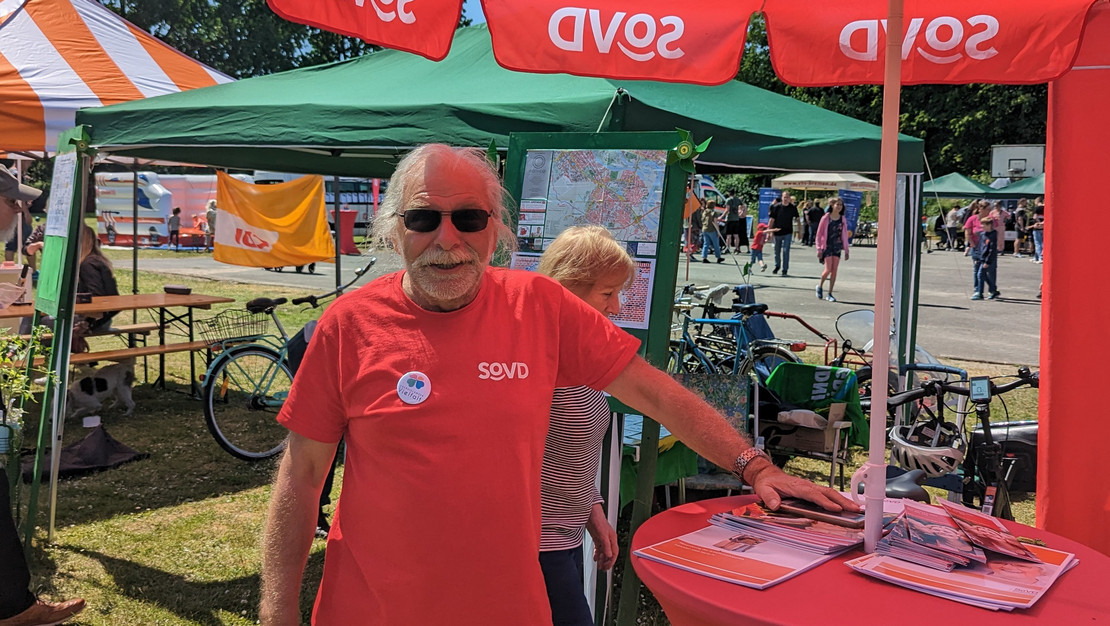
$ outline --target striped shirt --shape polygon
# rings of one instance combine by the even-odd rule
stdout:
[[[581,545],[592,505],[604,501],[596,486],[595,479],[600,463],[600,452],[610,419],[611,413],[604,393],[584,387],[557,388],[554,393],[541,476],[541,497],[542,527],[540,551],[550,551],[576,548]]]

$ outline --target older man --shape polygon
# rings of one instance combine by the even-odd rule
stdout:
[[[392,242],[404,259],[405,270],[379,279],[334,303],[322,318],[280,419],[292,432],[278,472],[265,535],[261,616],[264,624],[294,624],[299,618],[298,593],[315,523],[317,498],[338,441],[345,436],[348,448],[344,485],[335,516],[312,619],[320,624],[550,624],[548,602],[538,560],[540,519],[539,484],[549,405],[555,387],[584,385],[603,390],[656,418],[711,461],[734,470],[773,508],[781,494],[799,495],[834,510],[856,508],[833,491],[781,473],[707,405],[636,355],[638,342],[553,281],[535,274],[488,267],[499,241],[511,244],[500,183],[481,152],[428,144],[414,151],[399,164],[375,227],[376,235]]]
[[[799,215],[794,196],[784,191],[780,201],[773,202],[770,208],[768,230],[774,233],[775,259],[775,264],[772,274],[778,274],[781,267],[782,277],[788,276],[790,261],[790,250],[793,237],[793,229]]]

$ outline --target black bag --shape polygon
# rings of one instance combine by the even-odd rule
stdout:
[[[291,338],[288,344],[287,357],[288,365],[291,373],[296,374],[307,350],[308,345],[318,321],[312,320],[307,323],[298,333]]]

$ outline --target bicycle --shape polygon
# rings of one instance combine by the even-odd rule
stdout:
[[[1039,375],[1022,366],[1012,382],[997,386],[990,377],[971,377],[965,386],[935,379],[924,382],[920,387],[896,394],[888,399],[888,406],[896,406],[930,396],[937,396],[936,413],[925,407],[928,419],[921,419],[909,425],[897,426],[891,431],[892,457],[899,465],[912,469],[921,469],[932,478],[961,469],[963,485],[961,499],[965,506],[978,508],[988,515],[1013,520],[1009,492],[1020,457],[1007,453],[1003,445],[995,439],[990,420],[992,398],[1022,386],[1039,387]],[[944,392],[964,396],[972,403],[982,431],[982,439],[976,438],[969,447],[964,424],[965,413],[959,414],[956,424],[943,420]]]
[[[304,329],[290,339],[276,312],[277,307],[288,301],[284,298],[259,297],[248,302],[245,310],[227,310],[208,320],[199,320],[197,325],[203,340],[211,342],[210,350],[219,354],[211,362],[205,374],[202,394],[206,424],[211,434],[222,448],[237,458],[254,461],[270,458],[283,451],[287,432],[275,419],[289,393],[294,373],[289,361],[291,343],[304,338]],[[349,282],[325,294],[295,298],[290,302],[294,305],[307,304],[316,309],[323,300],[340,295],[360,278],[377,261],[372,257],[365,266],[356,270],[355,275]],[[277,328],[277,334],[266,333],[267,314]]]
[[[766,312],[767,304],[736,304],[733,308],[739,315],[734,319],[696,318],[684,313],[680,339],[672,339],[667,371],[674,373],[727,373],[744,376],[755,372],[760,382],[764,382],[778,364],[784,362],[802,362],[792,349],[800,345],[803,350],[805,344],[773,338],[758,339],[749,326],[752,316]],[[725,338],[713,332],[702,335],[690,334],[690,325],[700,325],[704,328],[723,329],[729,332]]]

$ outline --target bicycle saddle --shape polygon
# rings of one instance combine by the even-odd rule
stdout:
[[[732,310],[746,316],[765,313],[768,309],[768,305],[759,303],[747,304],[742,304],[734,303],[732,306]]]
[[[261,297],[252,300],[246,303],[246,308],[249,312],[257,314],[262,313],[268,313],[272,311],[274,307],[285,303],[288,299],[284,298],[271,299],[265,297]]]
[[[888,478],[885,485],[886,498],[906,498],[929,504],[931,500],[930,494],[921,486],[927,478],[921,469],[913,469],[894,477]]]

